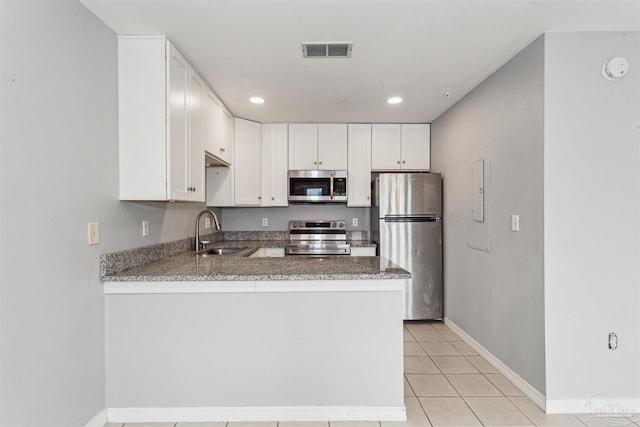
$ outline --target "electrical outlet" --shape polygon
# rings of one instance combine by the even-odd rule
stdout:
[[[89,223],[88,226],[88,244],[91,245],[95,245],[99,244],[100,240],[99,223]]]
[[[352,226],[354,227],[358,227],[358,218],[352,218]]]
[[[608,338],[608,349],[612,350],[616,350],[618,345],[618,338],[616,333],[609,333]]]
[[[512,231],[517,232],[521,231],[520,230],[520,224],[519,215],[512,215],[511,218],[511,227]]]
[[[207,217],[205,219],[205,229],[210,229],[211,227],[211,218]]]
[[[263,227],[267,227],[268,225],[268,218],[262,218],[262,225]]]
[[[145,237],[149,235],[149,222],[145,220],[146,221],[142,221],[142,236]]]

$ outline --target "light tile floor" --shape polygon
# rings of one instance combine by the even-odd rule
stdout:
[[[559,427],[582,426],[592,427],[640,426],[640,414],[633,417],[603,417],[592,414],[552,415],[545,414],[540,408],[444,324],[437,322],[409,322],[404,327],[404,380],[405,402],[408,420],[404,422],[242,422],[182,423],[134,423],[120,424],[109,423],[104,427],[416,427],[445,426],[463,427],[470,426],[555,426]]]

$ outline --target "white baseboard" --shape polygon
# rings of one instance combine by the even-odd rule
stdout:
[[[445,317],[444,321],[446,325],[456,333],[471,347],[480,355],[484,358],[528,397],[538,406],[544,411],[546,411],[545,396],[507,366],[489,351],[476,341],[453,322],[449,319]]]
[[[632,416],[636,413],[640,413],[640,399],[606,399],[598,395],[583,399],[548,399],[546,402],[546,413],[551,414],[580,413],[592,413],[597,416],[616,415],[621,415]]]
[[[104,426],[107,422],[107,409],[103,409],[97,414],[88,421],[84,426],[85,427],[104,427]]]
[[[108,422],[177,422],[252,421],[336,421],[340,420],[357,421],[406,421],[406,411],[404,406],[396,407],[384,407],[380,406],[364,407],[320,406],[296,407],[190,407],[160,408],[108,408],[107,413]]]

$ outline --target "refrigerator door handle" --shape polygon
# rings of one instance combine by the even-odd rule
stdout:
[[[383,219],[387,223],[398,223],[421,222],[436,222],[440,220],[440,218],[436,216],[398,216],[388,215]]]

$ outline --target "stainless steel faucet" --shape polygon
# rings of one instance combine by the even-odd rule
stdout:
[[[220,223],[216,213],[209,209],[205,209],[199,213],[196,219],[195,230],[195,247],[196,253],[201,250],[200,229],[200,221],[201,217],[205,214],[209,214],[213,219],[214,225],[217,231],[220,231],[221,229]]]

